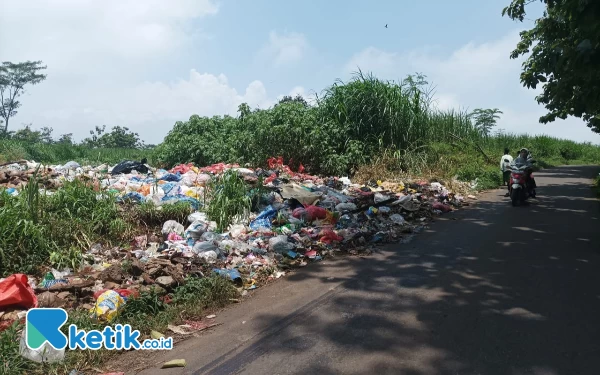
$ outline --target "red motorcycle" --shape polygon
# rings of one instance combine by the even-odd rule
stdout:
[[[518,206],[531,197],[535,198],[536,194],[533,182],[532,166],[528,165],[523,165],[518,167],[513,165],[511,168],[511,172],[509,184],[509,190],[511,201],[513,206]],[[535,164],[535,161],[531,162]]]

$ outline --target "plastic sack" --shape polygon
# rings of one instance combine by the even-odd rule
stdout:
[[[288,242],[288,237],[285,235],[278,235],[280,236],[273,237],[269,239],[269,249],[272,251],[279,253],[286,253],[291,250],[295,248],[294,244]]]
[[[14,306],[28,309],[31,308],[38,307],[38,300],[31,286],[29,285],[27,276],[24,274],[13,274],[0,282],[0,310],[4,310],[5,307]]]
[[[179,174],[167,173],[159,178],[159,180],[173,182],[178,182],[181,180],[181,176]]]
[[[241,283],[242,281],[241,275],[237,269],[213,269],[213,272],[217,273],[219,275],[228,277],[230,279],[235,282]]]
[[[379,207],[379,212],[385,214],[389,214],[391,212],[391,208],[386,206],[381,206],[383,207]]]
[[[320,233],[321,239],[320,237],[320,242],[327,244],[331,244],[333,242],[338,242],[343,241],[344,238],[336,234],[334,231],[330,230],[324,230]]]
[[[230,236],[233,238],[237,238],[245,234],[246,234],[246,228],[244,225],[240,224],[235,224],[237,225],[232,225],[229,230]]]
[[[168,220],[163,224],[162,233],[164,236],[168,236],[169,233],[175,233],[181,236],[183,236],[185,231],[185,228],[179,223],[173,220]]]
[[[185,236],[189,245],[190,241],[194,242],[200,239],[203,234],[208,230],[209,224],[204,222],[200,220],[196,220],[187,228],[185,232]]]
[[[167,183],[160,185],[166,196],[173,196],[179,194],[180,190],[180,186],[173,182],[167,182]]]
[[[181,164],[175,167],[170,170],[171,173],[186,173],[194,168],[193,162],[188,164]]]
[[[396,224],[398,224],[399,225],[404,223],[405,221],[404,217],[402,215],[398,214],[394,214],[390,216],[390,220]]]
[[[73,170],[81,167],[82,166],[78,163],[74,161],[69,161],[61,168],[66,169],[73,169]]]
[[[341,203],[335,206],[336,211],[342,212],[353,211],[357,209],[357,208],[356,204],[352,203]]]
[[[381,193],[375,193],[374,198],[374,202],[375,204],[387,201],[393,198],[391,196],[385,195]]]
[[[199,254],[210,251],[216,252],[219,248],[211,241],[207,241],[203,242],[199,242],[194,245],[192,251],[197,254]]]
[[[100,295],[97,300],[95,306],[91,310],[92,318],[101,321],[105,321],[109,322],[113,320],[117,315],[119,311],[125,304],[125,300],[118,292],[111,290],[107,290]]]
[[[123,161],[114,167],[111,172],[112,175],[122,174],[126,174],[130,173],[134,170],[145,174],[149,172],[148,168],[145,164],[146,160],[144,158],[141,162],[131,161]]]
[[[431,205],[434,210],[438,210],[444,213],[446,213],[452,211],[452,209],[451,207],[440,202],[435,202]]]
[[[262,227],[271,228],[272,226],[271,222],[276,215],[278,211],[271,206],[269,206],[259,214],[250,224],[250,228],[253,230],[257,230]]]
[[[48,341],[44,342],[40,348],[34,349],[29,349],[26,343],[26,337],[25,339],[26,330],[23,330],[20,341],[19,350],[21,356],[32,361],[40,363],[50,363],[59,362],[63,360],[65,355],[65,348],[58,350],[53,348]]]

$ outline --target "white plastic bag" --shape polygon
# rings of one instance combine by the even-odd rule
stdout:
[[[39,348],[34,350],[27,347],[26,342],[25,333],[24,329],[20,341],[20,353],[24,358],[40,363],[44,362],[48,363],[59,362],[63,360],[65,355],[65,349],[57,350],[52,347],[47,341]]]

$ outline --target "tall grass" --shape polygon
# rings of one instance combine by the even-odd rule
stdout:
[[[0,139],[0,163],[14,161],[23,159],[46,163],[65,163],[72,160],[77,161],[82,164],[88,164],[99,165],[103,163],[115,164],[123,160],[140,160],[144,157],[150,157],[150,151],[134,149],[115,149],[99,148],[95,149],[86,146],[62,144],[28,143],[28,142],[6,139]]]

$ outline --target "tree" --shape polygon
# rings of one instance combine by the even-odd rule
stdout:
[[[541,123],[547,123],[570,116],[582,118],[594,132],[600,133],[600,21],[600,2],[596,0],[538,0],[546,4],[546,8],[541,18],[537,19],[533,29],[520,32],[521,40],[510,56],[514,59],[526,54],[530,54],[523,64],[520,79],[523,86],[535,89],[539,84],[543,84],[542,93],[536,97],[538,103],[543,104],[549,113],[539,118]],[[525,7],[536,0],[512,0],[509,6],[503,9],[502,15],[522,22],[526,15]]]
[[[91,138],[84,139],[83,143],[91,147],[100,148],[139,148],[143,147],[143,142],[139,139],[139,134],[131,131],[127,127],[115,126],[112,129],[108,134],[106,131],[106,125],[101,126],[103,127],[96,126],[94,130],[90,131]]]
[[[32,130],[32,124],[25,124],[24,128],[18,130],[14,132],[9,132],[3,133],[12,139],[25,142],[32,143],[42,143],[51,144],[54,142],[52,137],[53,129],[48,127],[43,127],[39,130]]]
[[[282,98],[278,103],[279,104],[290,102],[296,102],[301,104],[305,107],[307,107],[309,106],[307,101],[299,94],[298,94],[294,97],[287,95]]]
[[[39,72],[47,67],[43,66],[41,61],[27,61],[19,63],[3,62],[0,68],[0,116],[4,121],[4,134],[7,131],[10,117],[15,116],[21,104],[17,99],[23,94],[25,85],[34,85],[44,80],[47,76]]]
[[[496,126],[497,120],[501,117],[498,115],[504,113],[496,108],[493,109],[475,109],[469,116],[475,120],[475,127],[479,130],[481,134],[487,138],[491,133],[492,129]]]
[[[62,134],[59,138],[57,142],[59,144],[73,145],[73,133],[65,133],[67,134]]]

